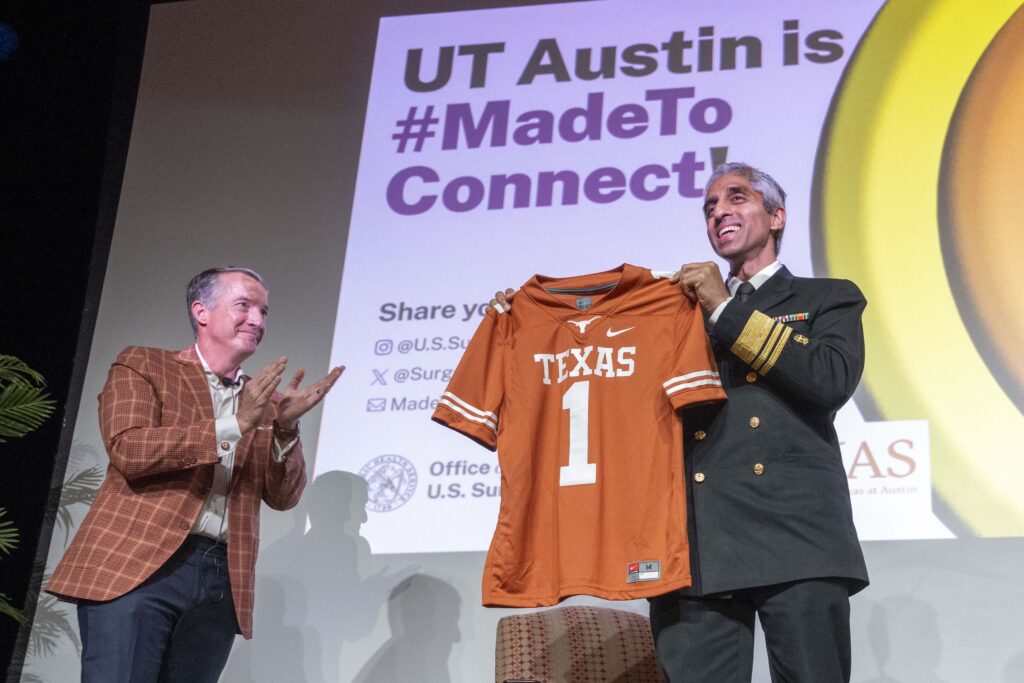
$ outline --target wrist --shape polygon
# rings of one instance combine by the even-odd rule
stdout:
[[[237,420],[240,432],[244,434],[252,430],[256,426],[254,422],[243,417],[241,417],[236,414],[236,420]]]
[[[273,424],[275,436],[281,441],[286,443],[296,439],[299,435],[299,425],[297,421],[289,425],[278,420],[274,420]]]

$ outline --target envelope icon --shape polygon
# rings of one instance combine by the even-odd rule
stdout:
[[[367,412],[382,412],[386,411],[386,398],[371,398],[368,399],[366,408]]]

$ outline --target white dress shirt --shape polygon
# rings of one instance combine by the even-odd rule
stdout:
[[[218,445],[229,443],[230,449],[218,448],[219,462],[214,465],[214,480],[204,505],[190,532],[226,542],[228,529],[227,504],[236,447],[242,435],[236,414],[245,376],[240,367],[232,380],[233,386],[225,386],[221,378],[212,371],[196,344],[195,349],[204,370],[209,385],[215,421],[216,441]],[[273,443],[273,457],[276,462],[283,462],[296,442],[297,437],[284,446],[275,437]]]
[[[213,408],[217,444],[228,443],[231,447],[227,450],[217,450],[221,460],[214,465],[214,477],[212,486],[203,507],[190,532],[226,542],[227,536],[227,500],[237,443],[241,438],[241,432],[236,416],[239,395],[242,390],[243,373],[240,368],[232,380],[237,383],[230,387],[223,384],[220,377],[211,370],[196,344],[196,351],[205,373],[208,382]]]
[[[711,315],[709,319],[710,324],[714,326],[727,304],[733,300],[739,287],[744,281],[739,278],[730,276],[725,283],[731,295],[720,304]],[[756,290],[773,275],[784,266],[777,260],[761,270],[750,278],[749,282]]]

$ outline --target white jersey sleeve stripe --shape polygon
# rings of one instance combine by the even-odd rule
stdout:
[[[672,396],[671,395],[680,391],[691,389],[703,386],[721,386],[721,382],[716,379],[703,379],[677,385],[666,389],[666,395]]]
[[[468,419],[486,425],[496,433],[497,419],[496,413],[481,410],[464,401],[452,393],[445,391],[439,403],[445,404]]]
[[[718,372],[707,370],[701,370],[672,378],[663,383],[663,386],[667,389],[672,385],[681,382],[703,377],[712,378],[717,380],[720,376]]]
[[[492,412],[481,410],[463,400],[451,392],[445,390],[443,396],[449,398],[456,403],[464,408],[471,413],[481,417],[490,418],[496,422],[497,420],[497,415]]]
[[[471,414],[454,403],[445,398],[441,398],[439,403],[458,413],[468,420],[482,424],[496,434],[496,423],[489,418],[479,417]]]

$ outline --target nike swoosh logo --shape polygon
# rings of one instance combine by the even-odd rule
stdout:
[[[621,330],[613,331],[610,327],[606,331],[607,337],[614,337],[634,329],[634,327],[629,327],[631,328],[626,328]]]

